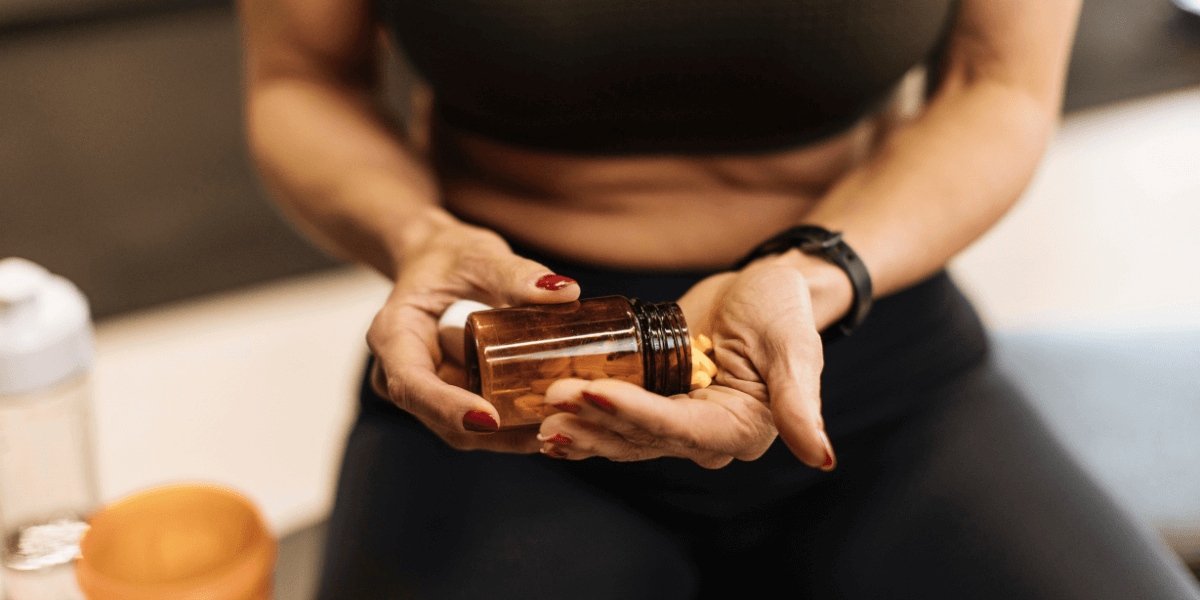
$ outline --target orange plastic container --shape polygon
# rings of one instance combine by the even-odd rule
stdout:
[[[123,499],[103,509],[90,519],[90,528],[81,541],[77,572],[80,588],[89,600],[270,600],[277,545],[253,504],[245,498],[231,491],[210,485],[186,484],[148,490]]]

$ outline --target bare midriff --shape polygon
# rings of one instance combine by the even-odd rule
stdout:
[[[802,222],[831,186],[865,160],[878,136],[882,119],[868,119],[845,132],[815,144],[779,152],[728,155],[596,156],[556,153],[515,147],[443,126],[436,129],[435,147],[445,206],[466,220],[492,229],[522,243],[571,260],[620,268],[669,269],[726,268],[763,240],[788,227]]]

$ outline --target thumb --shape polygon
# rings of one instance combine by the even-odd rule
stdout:
[[[824,362],[818,336],[815,345],[816,352],[793,353],[777,352],[773,360],[768,361],[768,368],[760,372],[767,386],[770,406],[776,427],[788,448],[805,464],[826,471],[832,470],[836,465],[836,459],[829,439],[824,429],[824,421],[821,415],[820,384],[820,373]],[[791,342],[790,347],[813,348],[812,343],[806,340],[798,346],[796,341]]]
[[[502,260],[485,274],[487,287],[491,292],[496,306],[511,306],[527,304],[549,304],[570,302],[579,298],[581,290],[577,282],[570,278],[555,274],[548,268],[532,260],[513,255]]]

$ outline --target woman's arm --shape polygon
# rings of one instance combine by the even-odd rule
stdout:
[[[845,234],[844,239],[861,255],[871,274],[876,295],[885,295],[907,287],[942,268],[954,256],[990,228],[1014,203],[1030,181],[1058,116],[1065,72],[1081,0],[961,0],[957,22],[952,32],[940,84],[925,111],[917,120],[888,137],[871,160],[836,185],[804,220]],[[810,281],[818,327],[829,326],[848,311],[852,295],[847,278],[826,261],[793,253],[791,257]]]
[[[471,299],[493,305],[568,302],[578,297],[579,287],[566,278],[551,278],[547,268],[514,255],[502,238],[493,232],[461,223],[441,208],[437,181],[422,156],[388,121],[377,100],[376,35],[370,0],[240,0],[244,45],[247,126],[252,154],[279,203],[298,226],[337,255],[368,264],[396,282],[393,291],[373,322],[366,340],[376,358],[372,381],[379,393],[413,414],[455,448],[535,453],[539,445],[530,431],[480,435],[498,429],[497,412],[487,401],[438,378],[446,366],[438,343],[437,318],[454,300]]]
[[[453,221],[438,205],[438,187],[423,157],[406,140],[381,109],[378,90],[376,29],[369,0],[320,1],[272,0],[241,0],[239,4],[243,33],[247,131],[253,157],[281,207],[303,231],[339,257],[368,264],[394,280],[406,246],[415,245],[435,228],[452,225]]]

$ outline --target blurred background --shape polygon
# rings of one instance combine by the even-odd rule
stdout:
[[[225,483],[258,502],[283,543],[276,590],[279,599],[310,598],[321,539],[365,348],[362,335],[389,288],[371,272],[338,263],[311,247],[277,215],[250,167],[241,131],[238,31],[231,3],[223,0],[0,0],[0,257],[22,256],[74,281],[89,296],[97,322],[96,427],[101,493],[106,502],[154,484],[190,479]],[[1016,209],[953,264],[953,273],[976,300],[997,341],[997,354],[1086,465],[1195,568],[1200,568],[1200,275],[1200,19],[1163,0],[1086,0],[1070,69],[1063,121],[1037,177]]]

